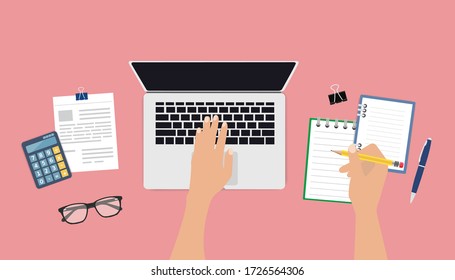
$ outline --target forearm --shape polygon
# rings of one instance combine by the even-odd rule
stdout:
[[[204,241],[205,222],[211,200],[209,199],[195,199],[190,192],[187,197],[185,211],[178,235],[171,257],[171,259],[205,259]]]
[[[372,211],[367,211],[356,213],[355,238],[355,252],[354,259],[387,259],[387,255],[384,244],[380,225],[377,214],[376,210],[370,210]]]

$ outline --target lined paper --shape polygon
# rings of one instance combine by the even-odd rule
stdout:
[[[335,120],[329,120],[329,127],[325,127],[326,121],[322,119],[320,127],[316,126],[317,119],[310,119],[307,155],[307,161],[305,182],[304,199],[308,199],[341,202],[350,202],[349,195],[349,188],[350,178],[344,173],[339,173],[339,168],[349,162],[349,159],[334,153],[330,150],[345,150],[353,143],[355,130],[352,127],[352,122],[348,122],[346,130],[343,127],[343,123],[339,121],[338,128],[335,128]]]
[[[356,138],[356,144],[361,144],[363,148],[372,143],[376,144],[387,159],[403,162],[404,166],[402,168],[398,167],[390,166],[389,171],[394,171],[404,173],[406,169],[407,162],[408,146],[412,125],[413,113],[415,102],[386,99],[369,96],[360,96],[360,113]]]

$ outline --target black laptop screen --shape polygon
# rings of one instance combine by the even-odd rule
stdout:
[[[282,90],[286,83],[296,64],[295,62],[133,62],[132,65],[147,91],[256,91],[278,91]]]

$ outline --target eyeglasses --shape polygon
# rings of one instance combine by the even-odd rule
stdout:
[[[121,204],[122,196],[110,196],[99,199],[92,203],[87,204],[85,203],[78,203],[72,204],[62,207],[58,209],[62,216],[62,222],[66,222],[70,224],[78,224],[84,222],[88,214],[88,209],[94,208],[101,217],[106,218],[112,217],[117,215],[122,209]]]

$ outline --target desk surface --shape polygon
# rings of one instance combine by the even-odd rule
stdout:
[[[455,42],[452,37],[454,3],[433,7],[413,2],[411,6],[392,1],[371,6],[346,2],[308,5],[280,2],[272,3],[235,1],[221,7],[209,1],[197,5],[193,2],[148,4],[111,3],[108,10],[105,5],[86,1],[77,5],[44,8],[41,3],[29,3],[26,11],[19,3],[10,3],[9,12],[0,19],[3,27],[1,60],[2,76],[2,139],[0,230],[0,259],[165,259],[169,257],[183,214],[186,191],[148,191],[142,188],[142,89],[128,64],[129,60],[298,60],[300,64],[287,89],[287,180],[285,189],[280,191],[224,191],[215,198],[209,212],[206,229],[206,251],[209,259],[352,259],[354,250],[354,215],[351,205],[302,201],[308,118],[317,116],[333,118],[354,119],[358,100],[361,93],[416,101],[416,108],[407,175],[389,174],[379,207],[379,214],[389,258],[398,259],[454,259],[455,255],[453,216],[455,191],[449,173],[448,149],[452,148],[453,74]],[[114,92],[118,135],[119,169],[114,171],[75,173],[71,179],[40,190],[35,188],[21,148],[21,142],[54,129],[52,97],[72,94],[82,85],[90,92]],[[123,195],[124,211],[114,218],[104,220],[91,210],[84,224],[71,226],[60,221],[59,207],[74,202],[90,202],[108,195]],[[433,137],[433,146],[418,194],[413,204],[409,205],[410,192],[421,148],[427,137]],[[349,101],[330,106],[327,97],[334,82],[347,92]]]

